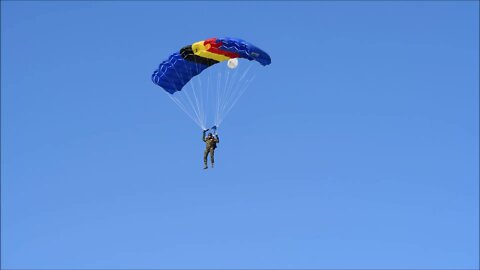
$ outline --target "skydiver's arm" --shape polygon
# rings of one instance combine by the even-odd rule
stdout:
[[[205,143],[206,142],[205,137],[206,131],[208,130],[203,130],[202,139]]]
[[[214,135],[217,137],[215,139],[216,143],[219,143],[219,139],[218,135]]]

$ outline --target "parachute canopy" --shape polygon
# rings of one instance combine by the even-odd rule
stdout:
[[[152,81],[156,84],[160,86],[166,91],[171,94],[181,90],[194,76],[196,76],[209,67],[220,62],[238,58],[243,58],[251,61],[254,60],[265,66],[271,64],[271,58],[267,53],[250,43],[241,39],[224,37],[226,38],[212,38],[197,42],[182,48],[177,52],[173,53],[168,59],[162,62],[152,75]]]

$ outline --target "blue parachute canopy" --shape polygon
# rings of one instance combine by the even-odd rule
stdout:
[[[271,64],[271,58],[267,53],[250,43],[241,39],[224,37],[226,38],[213,38],[197,42],[184,47],[179,51],[174,53],[166,60],[159,65],[158,69],[154,71],[151,78],[154,83],[161,87],[166,91],[171,94],[181,90],[193,77],[198,75],[207,68],[217,63],[234,58],[243,58],[251,61],[255,60],[264,66]]]

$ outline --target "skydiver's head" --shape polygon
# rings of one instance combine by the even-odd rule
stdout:
[[[208,137],[212,137],[213,136],[212,133],[208,133]]]

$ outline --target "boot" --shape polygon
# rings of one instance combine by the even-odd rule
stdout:
[[[213,164],[212,162],[211,167],[214,168],[214,163]]]

